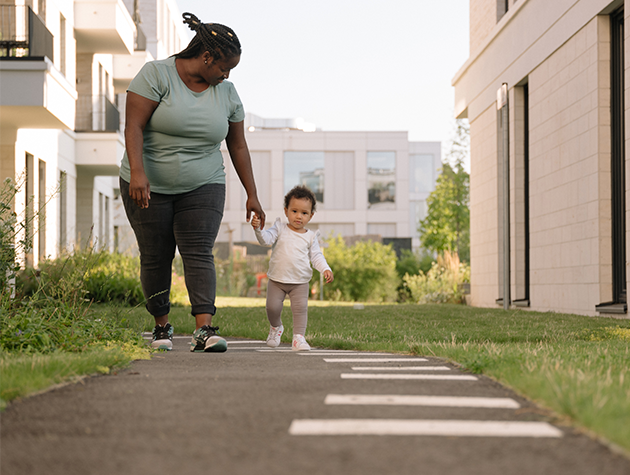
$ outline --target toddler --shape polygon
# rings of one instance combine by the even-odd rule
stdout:
[[[271,347],[276,347],[280,344],[281,336],[284,330],[281,319],[284,298],[289,295],[293,317],[293,335],[292,350],[297,351],[309,351],[310,347],[304,337],[306,331],[309,284],[312,274],[310,263],[321,273],[328,284],[334,280],[332,271],[319,247],[318,234],[305,228],[314,215],[316,204],[315,195],[305,186],[296,186],[284,197],[284,211],[289,224],[282,223],[279,217],[272,227],[266,230],[259,230],[260,220],[255,214],[251,222],[259,243],[266,246],[273,246],[269,264],[266,309],[270,327],[266,343]]]

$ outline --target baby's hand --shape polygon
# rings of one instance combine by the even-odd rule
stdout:
[[[331,270],[325,270],[323,274],[324,279],[326,283],[330,283],[335,279]]]
[[[260,220],[258,216],[254,214],[252,217],[251,222],[251,224],[254,229],[258,229],[260,225]]]

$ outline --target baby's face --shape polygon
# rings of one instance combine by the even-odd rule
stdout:
[[[311,220],[313,215],[312,208],[312,204],[310,200],[305,198],[300,199],[296,198],[291,198],[288,208],[285,208],[285,215],[287,216],[289,223],[289,227],[295,231],[300,232],[304,232],[304,226]]]

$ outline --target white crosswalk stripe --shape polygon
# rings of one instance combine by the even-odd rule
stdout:
[[[425,358],[416,358],[412,357],[406,358],[398,358],[394,357],[386,358],[371,358],[367,357],[361,358],[324,358],[324,361],[330,363],[350,363],[367,362],[374,363],[397,362],[426,362],[429,361]]]
[[[382,380],[386,379],[389,380],[440,380],[447,381],[445,380],[466,381],[475,381],[479,378],[471,375],[445,375],[423,374],[383,374],[379,373],[375,374],[347,373],[341,373],[341,379],[349,379]]]
[[[386,367],[360,366],[358,367],[352,367],[352,370],[359,371],[450,371],[450,368],[446,366],[414,366]]]
[[[413,406],[448,407],[473,408],[497,408],[516,409],[520,408],[520,404],[513,399],[509,398],[473,397],[437,396],[403,395],[352,395],[330,394],[326,396],[324,403],[328,405],[390,405]]]
[[[330,419],[305,419],[293,419],[288,433],[295,436],[351,436],[355,435],[402,436],[494,437],[559,438],[563,436],[562,431],[547,422],[533,421],[525,421],[437,419],[386,419],[382,418]],[[373,353],[357,353],[363,357],[349,357],[323,358],[324,363],[411,363],[385,366],[351,366],[353,373],[342,372],[339,377],[344,380],[366,381],[371,380],[375,381],[370,387],[376,384],[378,380],[393,382],[389,385],[390,390],[395,381],[413,381],[437,384],[444,382],[470,384],[478,381],[478,377],[470,374],[423,374],[422,372],[452,371],[449,366],[417,365],[418,362],[428,362],[428,358],[388,356],[375,358]],[[520,404],[512,398],[439,395],[391,394],[327,394],[324,403],[328,406],[350,405],[357,406],[414,406],[454,408],[458,410],[465,409],[496,409],[514,410],[520,408]],[[328,356],[323,351],[314,356]],[[338,368],[335,364],[331,369]]]
[[[373,419],[332,419],[314,420],[305,419],[293,421],[288,432],[293,435],[392,435],[490,437],[544,437],[557,438],[562,437],[562,431],[545,422],[513,421],[425,420]]]

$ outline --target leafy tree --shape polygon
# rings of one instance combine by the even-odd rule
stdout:
[[[419,228],[421,244],[427,249],[439,253],[444,251],[457,252],[461,261],[469,261],[470,255],[469,175],[464,168],[464,162],[469,152],[469,128],[466,120],[458,120],[456,126],[456,133],[449,152],[443,164],[442,172],[438,178],[436,187],[427,200],[428,212],[426,218],[419,223]]]

